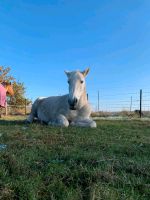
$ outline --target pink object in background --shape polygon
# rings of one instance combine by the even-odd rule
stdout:
[[[0,84],[0,106],[2,107],[6,107],[6,89],[2,86],[4,85]]]

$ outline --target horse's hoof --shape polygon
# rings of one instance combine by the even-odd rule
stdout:
[[[96,128],[97,126],[96,122],[94,121],[92,121],[90,125],[91,128]]]

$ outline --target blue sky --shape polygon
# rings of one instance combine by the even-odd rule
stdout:
[[[87,80],[87,89],[92,102],[94,103],[97,96],[98,89],[101,95],[111,95],[123,93],[137,92],[141,88],[150,92],[150,11],[150,0],[12,0],[0,0],[0,42],[1,46],[0,51],[0,65],[12,67],[12,73],[20,82],[24,82],[26,89],[26,96],[33,100],[39,96],[47,96],[67,93],[68,87],[64,70],[68,70],[83,69],[90,65],[91,70]]]

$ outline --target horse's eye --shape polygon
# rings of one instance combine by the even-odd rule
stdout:
[[[83,82],[85,81],[81,80],[81,84],[83,84]]]
[[[70,81],[68,79],[68,84],[70,84]]]

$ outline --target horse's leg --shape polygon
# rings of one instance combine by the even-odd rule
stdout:
[[[71,126],[84,127],[96,128],[97,127],[96,122],[89,118],[90,119],[77,119],[71,122],[70,126],[71,124]]]
[[[96,122],[91,119],[90,116],[91,112],[91,108],[89,104],[87,104],[81,108],[78,112],[78,116],[72,121],[70,125],[73,126],[85,127],[89,127],[93,128],[97,127]]]
[[[54,121],[50,121],[48,124],[48,125],[57,126],[64,127],[68,127],[69,125],[69,123],[66,117],[65,116],[60,114]]]
[[[30,114],[27,119],[28,124],[29,123],[32,123],[34,119],[34,117],[30,112]]]

